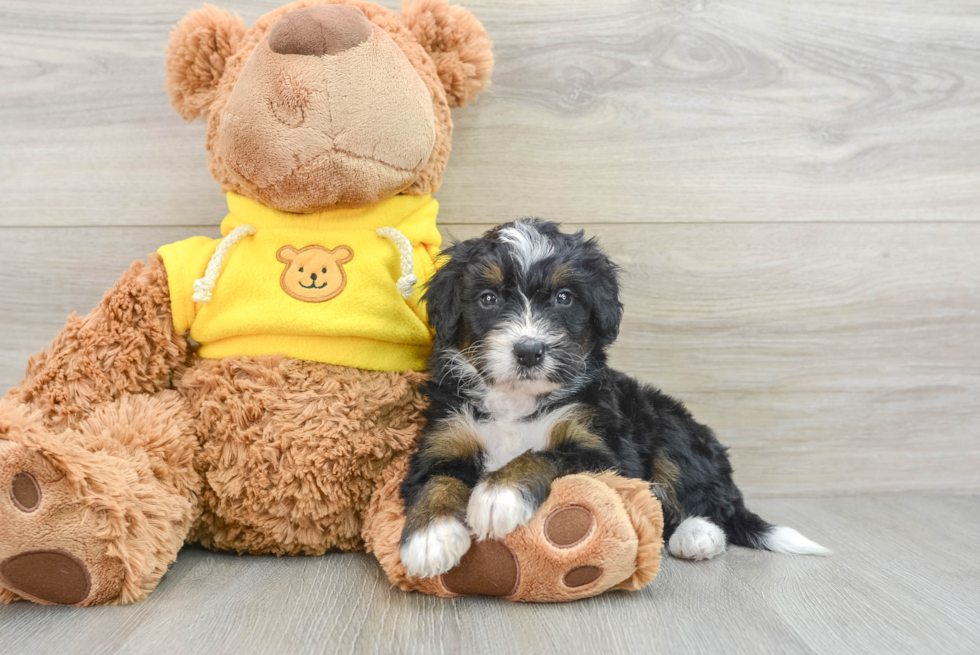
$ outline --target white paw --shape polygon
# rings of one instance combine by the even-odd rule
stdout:
[[[412,535],[407,542],[402,545],[400,551],[401,559],[410,576],[421,578],[433,577],[443,574],[458,565],[461,559],[470,548],[471,540],[468,530],[461,522],[454,518],[442,518],[434,520],[426,529]]]
[[[709,520],[699,517],[692,517],[684,520],[678,527],[671,537],[668,544],[668,550],[674,557],[691,560],[697,560],[710,559],[724,551],[726,546],[726,538],[722,529]]]
[[[509,486],[491,485],[481,481],[474,489],[470,497],[467,514],[467,521],[473,534],[481,541],[489,538],[502,539],[511,532],[531,519],[535,511],[519,490]]]

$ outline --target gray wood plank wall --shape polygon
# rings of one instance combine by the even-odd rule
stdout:
[[[552,218],[599,236],[625,270],[626,319],[614,363],[680,397],[731,446],[739,483],[754,495],[980,489],[980,14],[972,0],[808,0],[603,0],[471,0],[465,3],[483,21],[495,42],[498,62],[492,90],[477,103],[456,112],[454,151],[439,199],[444,233],[464,237],[523,214]],[[0,6],[0,386],[16,385],[29,354],[46,346],[71,311],[87,312],[132,260],[187,235],[216,233],[225,205],[206,169],[202,123],[186,125],[170,108],[163,86],[163,53],[170,26],[198,3],[193,0],[1,1]],[[276,3],[230,0],[222,3],[251,22]]]

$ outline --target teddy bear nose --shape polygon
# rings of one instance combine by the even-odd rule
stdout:
[[[278,54],[292,54],[318,56],[333,55],[343,52],[367,40],[371,33],[371,23],[359,8],[347,5],[336,4],[332,5],[317,5],[291,11],[278,20],[273,26],[269,34],[269,44],[271,49]]]

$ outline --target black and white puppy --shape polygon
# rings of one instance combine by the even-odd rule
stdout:
[[[423,435],[401,490],[406,506],[406,522],[401,542],[401,558],[412,576],[437,576],[455,567],[470,547],[471,539],[501,538],[529,520],[547,497],[553,480],[569,473],[608,470],[652,482],[662,502],[668,551],[676,557],[699,560],[714,557],[730,544],[787,553],[822,554],[829,552],[791,528],[772,526],[747,509],[733,479],[727,452],[709,428],[696,422],[680,402],[606,366],[606,348],[616,339],[622,314],[616,268],[594,240],[560,232],[558,224],[535,219],[524,219],[493,229],[480,238],[459,242],[445,252],[451,259],[435,274],[425,294],[429,316],[436,333],[430,365],[431,377],[424,390],[431,402]]]

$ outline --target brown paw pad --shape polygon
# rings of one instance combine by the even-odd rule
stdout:
[[[29,473],[23,472],[13,476],[10,489],[10,498],[15,507],[21,511],[26,513],[30,513],[36,510],[40,504],[41,498],[41,488],[34,476]]]
[[[546,539],[554,546],[560,548],[570,548],[584,541],[592,532],[595,526],[595,522],[592,512],[586,508],[578,505],[567,505],[556,509],[549,515],[545,521],[543,529]]]
[[[580,587],[588,584],[596,580],[601,577],[603,571],[600,567],[587,565],[574,568],[567,572],[563,577],[562,581],[565,586],[571,588]]]
[[[515,554],[502,542],[493,540],[478,542],[474,541],[469,550],[463,557],[459,565],[442,576],[442,582],[446,589],[453,593],[468,596],[476,595],[485,596],[507,596],[516,592],[519,582],[520,571]]]
[[[54,604],[71,605],[79,603],[86,599],[89,594],[91,586],[91,579],[87,568],[78,558],[64,551],[49,550],[22,553],[8,558],[0,564],[0,581],[18,593]]]

